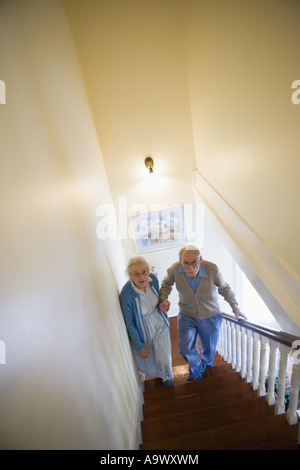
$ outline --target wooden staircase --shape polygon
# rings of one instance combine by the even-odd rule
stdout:
[[[284,414],[274,416],[274,406],[269,406],[266,402],[265,397],[258,397],[257,392],[253,390],[251,384],[245,382],[238,373],[233,370],[230,364],[225,363],[221,356],[216,355],[213,368],[206,369],[200,382],[187,382],[188,366],[175,351],[176,343],[176,331],[171,332],[173,351],[173,357],[174,386],[170,388],[163,388],[161,382],[157,379],[145,380],[142,431],[143,443],[140,447],[141,450],[225,450],[294,449],[300,450],[300,444],[297,444],[298,430],[299,425],[290,426],[287,422]]]

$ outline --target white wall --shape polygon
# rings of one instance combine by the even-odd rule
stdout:
[[[300,31],[300,3],[293,0],[282,1],[261,0],[246,1],[234,0],[209,2],[188,0],[183,3],[187,74],[189,87],[197,169],[203,179],[240,219],[278,266],[278,277],[271,287],[271,292],[276,296],[281,290],[280,306],[273,306],[274,311],[283,309],[296,325],[300,325],[299,295],[300,275],[300,252],[299,243],[300,223],[298,206],[300,197],[299,175],[300,171],[299,139],[300,123],[300,105],[292,103],[292,82],[300,78],[300,52],[298,47]],[[258,273],[258,263],[253,263],[253,258],[260,256],[258,252],[249,253],[248,260],[253,270]],[[261,264],[261,271],[266,270],[272,278],[273,266]],[[249,249],[244,238],[245,250]],[[267,298],[270,294],[264,289]]]
[[[115,205],[119,208],[119,197],[126,197],[128,212],[132,212],[135,206],[142,204],[148,209],[153,205],[171,204],[193,202],[191,170],[195,167],[195,161],[188,89],[186,75],[181,10],[181,1],[177,0],[118,0],[108,1],[88,0],[84,2],[80,0],[66,0],[68,11],[80,59],[100,141],[109,181]],[[148,154],[154,158],[154,170],[159,179],[157,186],[148,181],[144,161]]]
[[[298,336],[300,332],[298,327],[300,294],[299,283],[267,248],[249,227],[199,173],[195,171],[195,197],[205,204],[205,212],[212,226],[220,239],[261,297],[272,313],[282,330]]]
[[[1,245],[0,338],[6,345],[6,364],[0,364],[0,449],[129,449],[134,445],[138,381],[118,300],[118,291],[124,280],[123,250],[116,240],[109,243],[98,239],[96,233],[96,211],[99,204],[112,202],[100,149],[85,91],[64,5],[60,0],[0,2],[0,32],[1,80],[5,81],[7,93],[6,104],[0,106]]]
[[[138,382],[118,301],[118,292],[123,283],[125,262],[135,252],[133,242],[126,237],[120,244],[117,239],[99,240],[96,232],[100,204],[107,204],[119,213],[121,200],[126,200],[126,216],[141,204],[149,210],[153,204],[194,203],[191,170],[196,167],[258,236],[291,274],[299,279],[299,222],[296,216],[299,197],[298,107],[291,102],[291,82],[299,77],[299,2],[246,1],[212,2],[171,0],[87,1],[73,0],[18,0],[0,4],[0,27],[1,79],[6,85],[6,104],[0,105],[1,147],[1,261],[0,340],[6,345],[6,364],[0,364],[1,447],[6,448],[131,448],[134,440]],[[231,268],[204,236],[203,257],[219,263],[225,278],[230,282]],[[158,251],[149,256],[162,273],[177,257],[178,249],[166,252],[163,261]],[[159,181],[158,186],[146,182],[144,159],[148,154],[153,156]]]
[[[299,221],[297,217],[299,194],[299,124],[298,113],[300,106],[292,102],[292,82],[299,78],[299,3],[293,0],[273,2],[250,1],[231,0],[225,3],[220,0],[212,2],[188,0],[183,2],[175,0],[85,1],[71,0],[66,2],[102,149],[112,194],[116,208],[126,199],[128,213],[141,204],[149,208],[154,204],[188,203],[192,201],[190,171],[195,167],[214,189],[238,215],[297,283],[300,278]],[[145,179],[144,158],[149,154],[154,157],[155,170],[160,179],[158,188]],[[127,259],[134,251],[131,241],[123,240]],[[297,307],[288,313],[295,324],[299,324]]]
[[[106,1],[90,0],[66,0],[68,11],[84,75],[86,86],[94,116],[118,220],[122,233],[122,241],[127,260],[136,253],[135,245],[130,236],[128,215],[141,210],[145,211],[175,204],[193,204],[192,173],[195,163],[189,99],[186,76],[181,11],[181,2],[177,0],[132,0],[128,3],[121,0]],[[155,267],[161,281],[170,265],[178,259],[178,247],[171,249],[146,253],[146,259]],[[150,178],[143,161],[150,154],[154,160],[154,177]],[[174,289],[170,298],[176,314],[178,297]]]
[[[242,2],[238,0],[204,2],[206,1],[183,1],[184,9],[187,69],[196,157],[198,171],[248,225],[266,246],[296,278],[300,279],[300,264],[298,203],[300,196],[299,176],[300,172],[299,138],[300,106],[292,103],[292,82],[300,77],[300,52],[298,47],[300,31],[300,3],[294,0],[266,1],[262,2],[258,0]]]

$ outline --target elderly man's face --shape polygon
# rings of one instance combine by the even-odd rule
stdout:
[[[180,260],[184,270],[189,277],[195,277],[197,274],[199,270],[201,261],[201,258],[196,251],[186,250],[182,255],[181,260]]]

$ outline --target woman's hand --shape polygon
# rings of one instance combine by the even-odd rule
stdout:
[[[146,351],[147,350],[143,347],[142,349],[138,351],[138,354],[141,358],[146,359],[147,359],[150,354],[150,352]]]
[[[170,308],[170,302],[166,299],[165,299],[160,302],[159,307],[162,312],[166,314]]]

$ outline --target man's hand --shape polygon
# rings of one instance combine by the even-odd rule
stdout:
[[[170,302],[166,299],[165,299],[161,301],[159,305],[160,310],[164,313],[167,314],[167,313],[170,308]]]
[[[239,309],[235,309],[234,311],[233,309],[233,312],[235,316],[238,321],[242,319],[246,319],[245,320],[247,319],[246,315],[243,314]]]

